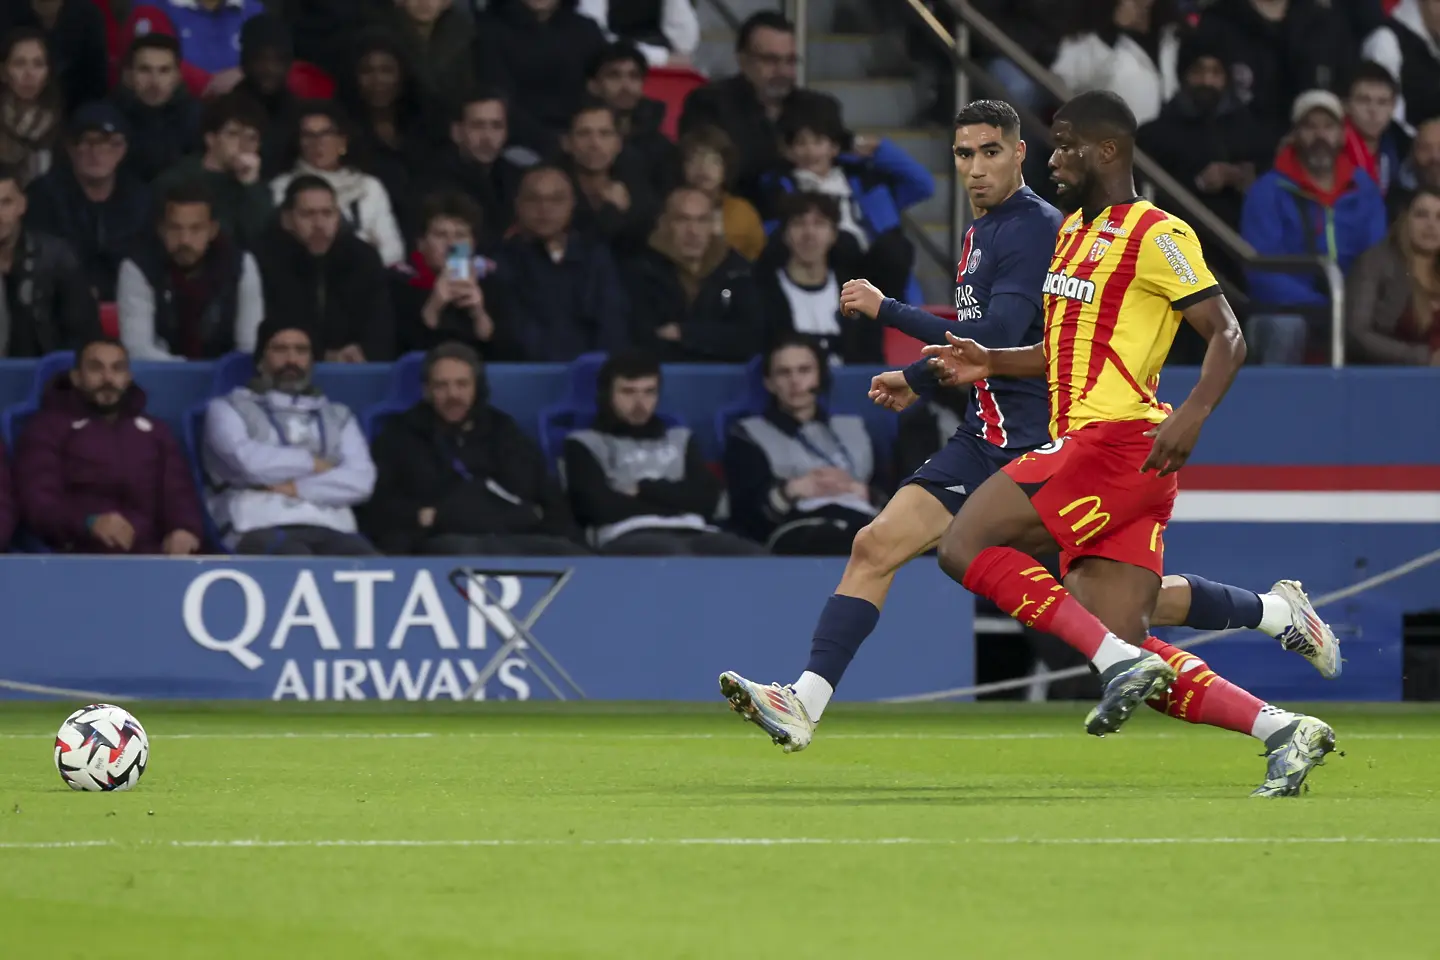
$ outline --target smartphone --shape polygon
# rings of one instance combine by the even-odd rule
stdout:
[[[446,272],[451,280],[471,280],[472,267],[470,247],[468,243],[458,243],[450,246],[446,261]]]

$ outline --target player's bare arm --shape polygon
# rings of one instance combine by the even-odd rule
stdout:
[[[929,359],[929,365],[941,384],[950,387],[968,384],[993,376],[1044,378],[1046,374],[1044,348],[1042,344],[1013,348],[988,348],[975,341],[947,333],[948,345],[927,345],[922,351]]]
[[[1184,465],[1196,444],[1205,421],[1227,392],[1247,353],[1244,338],[1232,309],[1223,295],[1217,295],[1185,308],[1184,317],[1207,342],[1200,378],[1187,398],[1173,414],[1146,434],[1155,441],[1150,455],[1142,466],[1142,472],[1155,469],[1163,476],[1176,472]]]

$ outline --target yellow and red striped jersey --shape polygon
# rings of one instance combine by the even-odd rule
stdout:
[[[1045,350],[1049,388],[1052,437],[1058,437],[1096,421],[1164,420],[1171,408],[1156,398],[1160,371],[1174,340],[1184,308],[1220,293],[1218,284],[1206,265],[1195,233],[1186,223],[1144,200],[1106,207],[1087,224],[1078,210],[1061,226],[1045,287]]]

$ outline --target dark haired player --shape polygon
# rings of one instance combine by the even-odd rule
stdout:
[[[1297,795],[1306,776],[1335,746],[1335,732],[1321,720],[1276,709],[1214,674],[1199,659],[1147,635],[1161,587],[1163,536],[1177,492],[1176,472],[1185,464],[1211,411],[1220,402],[1244,359],[1245,345],[1233,313],[1208,269],[1191,227],[1135,194],[1132,166],[1136,120],[1122,98],[1099,90],[1074,97],[1054,116],[1051,167],[1061,202],[1072,210],[1058,236],[1045,285],[1045,333],[1042,343],[1003,350],[949,334],[949,345],[924,348],[944,384],[976,383],[997,376],[1048,378],[1053,442],[1010,463],[973,493],[939,542],[940,565],[950,576],[1028,625],[1056,635],[1090,659],[1105,685],[1101,701],[1087,716],[1086,731],[1101,736],[1119,729],[1142,700],[1183,719],[1247,733],[1264,742],[1270,765],[1256,796]],[[1199,380],[1187,400],[1173,411],[1156,398],[1159,375],[1183,316],[1208,343]],[[1060,548],[1063,586],[1032,558]]]
[[[729,671],[721,677],[721,689],[736,710],[763,729],[788,752],[804,749],[849,662],[874,628],[894,575],[903,564],[934,547],[968,494],[1008,462],[1049,442],[1049,409],[1043,380],[999,377],[975,383],[965,426],[904,484],[878,517],[857,535],[842,581],[820,615],[807,668],[793,686],[761,685]],[[1042,289],[1061,214],[1024,186],[1021,170],[1026,151],[1015,110],[1001,101],[975,101],[957,115],[954,149],[957,167],[980,217],[967,233],[957,273],[956,304],[961,330],[977,342],[996,348],[1038,345],[1043,334]],[[1283,582],[1265,596],[1199,579],[1175,577],[1166,586],[1152,620],[1157,624],[1184,624],[1205,629],[1245,624],[1308,646],[1321,672],[1339,670],[1333,639],[1294,583]],[[939,344],[957,327],[922,310],[886,298],[865,280],[847,282],[841,306],[894,326],[924,341]],[[876,378],[870,395],[877,403],[899,411],[935,386],[927,360]]]

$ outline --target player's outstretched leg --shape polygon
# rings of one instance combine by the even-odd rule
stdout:
[[[1163,577],[1161,594],[1150,622],[1155,626],[1184,626],[1202,630],[1221,630],[1244,627],[1259,630],[1279,640],[1284,649],[1303,655],[1327,680],[1339,677],[1343,667],[1338,639],[1329,626],[1319,617],[1298,581],[1282,580],[1275,583],[1269,593],[1261,594],[1186,574]]]
[[[1120,580],[1100,589],[1100,573],[1088,577],[1098,587],[1079,600],[1034,559],[1035,554],[1055,553],[1057,546],[1023,489],[1007,475],[1001,472],[990,478],[973,493],[941,539],[939,555],[941,569],[972,592],[986,597],[1020,622],[1058,637],[1092,661],[1106,687],[1100,703],[1087,719],[1087,731],[1100,736],[1119,729],[1141,702],[1165,691],[1175,672],[1160,658],[1139,648],[1148,635],[1148,618],[1159,590],[1159,577],[1150,571],[1108,561],[1086,559],[1081,567],[1097,572],[1104,563]]]
[[[845,671],[865,639],[874,631],[894,576],[905,563],[931,549],[950,520],[951,510],[917,483],[902,487],[877,517],[857,534],[840,584],[823,608],[814,632],[807,668],[792,685],[757,683],[729,670],[720,676],[721,691],[735,711],[760,727],[788,752],[801,751],[812,741],[814,730]]]
[[[1164,659],[1178,675],[1167,695],[1148,701],[1156,710],[1181,720],[1240,732],[1263,742],[1267,761],[1266,780],[1251,795],[1261,797],[1298,796],[1308,773],[1336,748],[1335,730],[1318,718],[1293,713],[1266,703],[1214,673],[1202,659],[1151,636],[1143,647]]]

